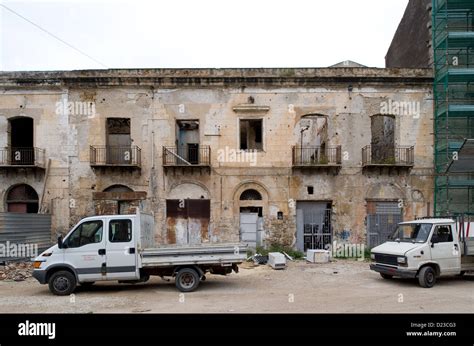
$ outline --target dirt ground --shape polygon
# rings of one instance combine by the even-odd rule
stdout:
[[[79,287],[73,296],[59,297],[51,294],[46,285],[41,285],[33,278],[18,282],[8,280],[0,281],[0,313],[58,313],[62,312],[75,313],[113,313],[117,312],[132,313],[204,313],[213,312],[236,313],[266,313],[270,312],[293,313],[309,313],[406,312],[474,312],[474,276],[467,276],[463,278],[441,278],[433,289],[425,289],[418,286],[416,280],[397,279],[385,280],[376,273],[369,270],[368,263],[346,260],[339,260],[326,264],[310,264],[303,261],[291,262],[286,270],[274,270],[267,266],[253,266],[248,263],[243,264],[239,273],[226,276],[209,275],[195,292],[183,294],[176,289],[173,281],[167,282],[155,277],[145,284],[136,284],[98,283],[87,289]]]

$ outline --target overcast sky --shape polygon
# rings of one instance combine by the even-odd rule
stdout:
[[[4,5],[81,51],[83,54],[47,34],[24,19],[0,7],[0,70],[58,70],[112,68],[211,67],[324,67],[346,60],[352,60],[371,67],[383,67],[385,54],[409,0],[182,0],[155,0],[39,1],[35,0],[21,1],[0,0],[0,4]]]

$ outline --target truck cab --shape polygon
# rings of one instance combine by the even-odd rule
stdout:
[[[140,280],[140,267],[139,258],[136,254],[138,246],[139,230],[137,215],[114,215],[112,216],[88,217],[80,221],[63,240],[61,236],[57,244],[46,251],[35,260],[33,276],[41,283],[49,282],[49,276],[53,275],[56,267],[63,270],[69,268],[76,278],[78,283],[84,284],[107,280]],[[58,291],[67,287],[67,278],[56,281],[54,289]]]
[[[473,222],[458,222],[453,219],[445,218],[430,218],[399,223],[395,231],[387,241],[371,250],[371,262],[370,269],[380,273],[384,279],[390,279],[394,277],[411,278],[418,278],[420,286],[428,288],[435,286],[437,277],[448,275],[461,275],[468,271],[474,270],[474,257],[473,238],[469,238],[469,231]]]

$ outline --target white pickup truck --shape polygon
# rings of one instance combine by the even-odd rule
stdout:
[[[86,286],[98,281],[116,281],[130,283],[147,281],[151,275],[174,277],[176,286],[181,292],[189,292],[195,290],[201,281],[205,280],[205,273],[225,275],[238,270],[238,265],[246,260],[246,244],[200,244],[192,246],[154,246],[154,220],[152,215],[140,213],[138,209],[135,215],[109,215],[88,217],[81,220],[64,238],[58,237],[58,244],[51,247],[35,259],[33,275],[41,284],[49,284],[50,291],[57,295],[68,295],[75,291],[76,285]]]
[[[474,222],[461,221],[447,218],[426,218],[417,220],[400,223],[395,231],[388,241],[371,249],[371,257],[372,263],[369,268],[380,273],[384,279],[390,279],[394,277],[417,278],[421,287],[430,288],[435,285],[437,277],[448,275],[463,275],[467,272],[474,271]]]

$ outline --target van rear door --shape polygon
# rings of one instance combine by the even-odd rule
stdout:
[[[136,223],[136,218],[132,217],[128,218],[123,216],[121,217],[113,218],[109,219],[107,233],[107,242],[106,249],[107,253],[106,260],[107,280],[128,280],[139,279],[139,271],[137,267],[137,260],[136,235],[134,231],[135,227],[139,227]]]

